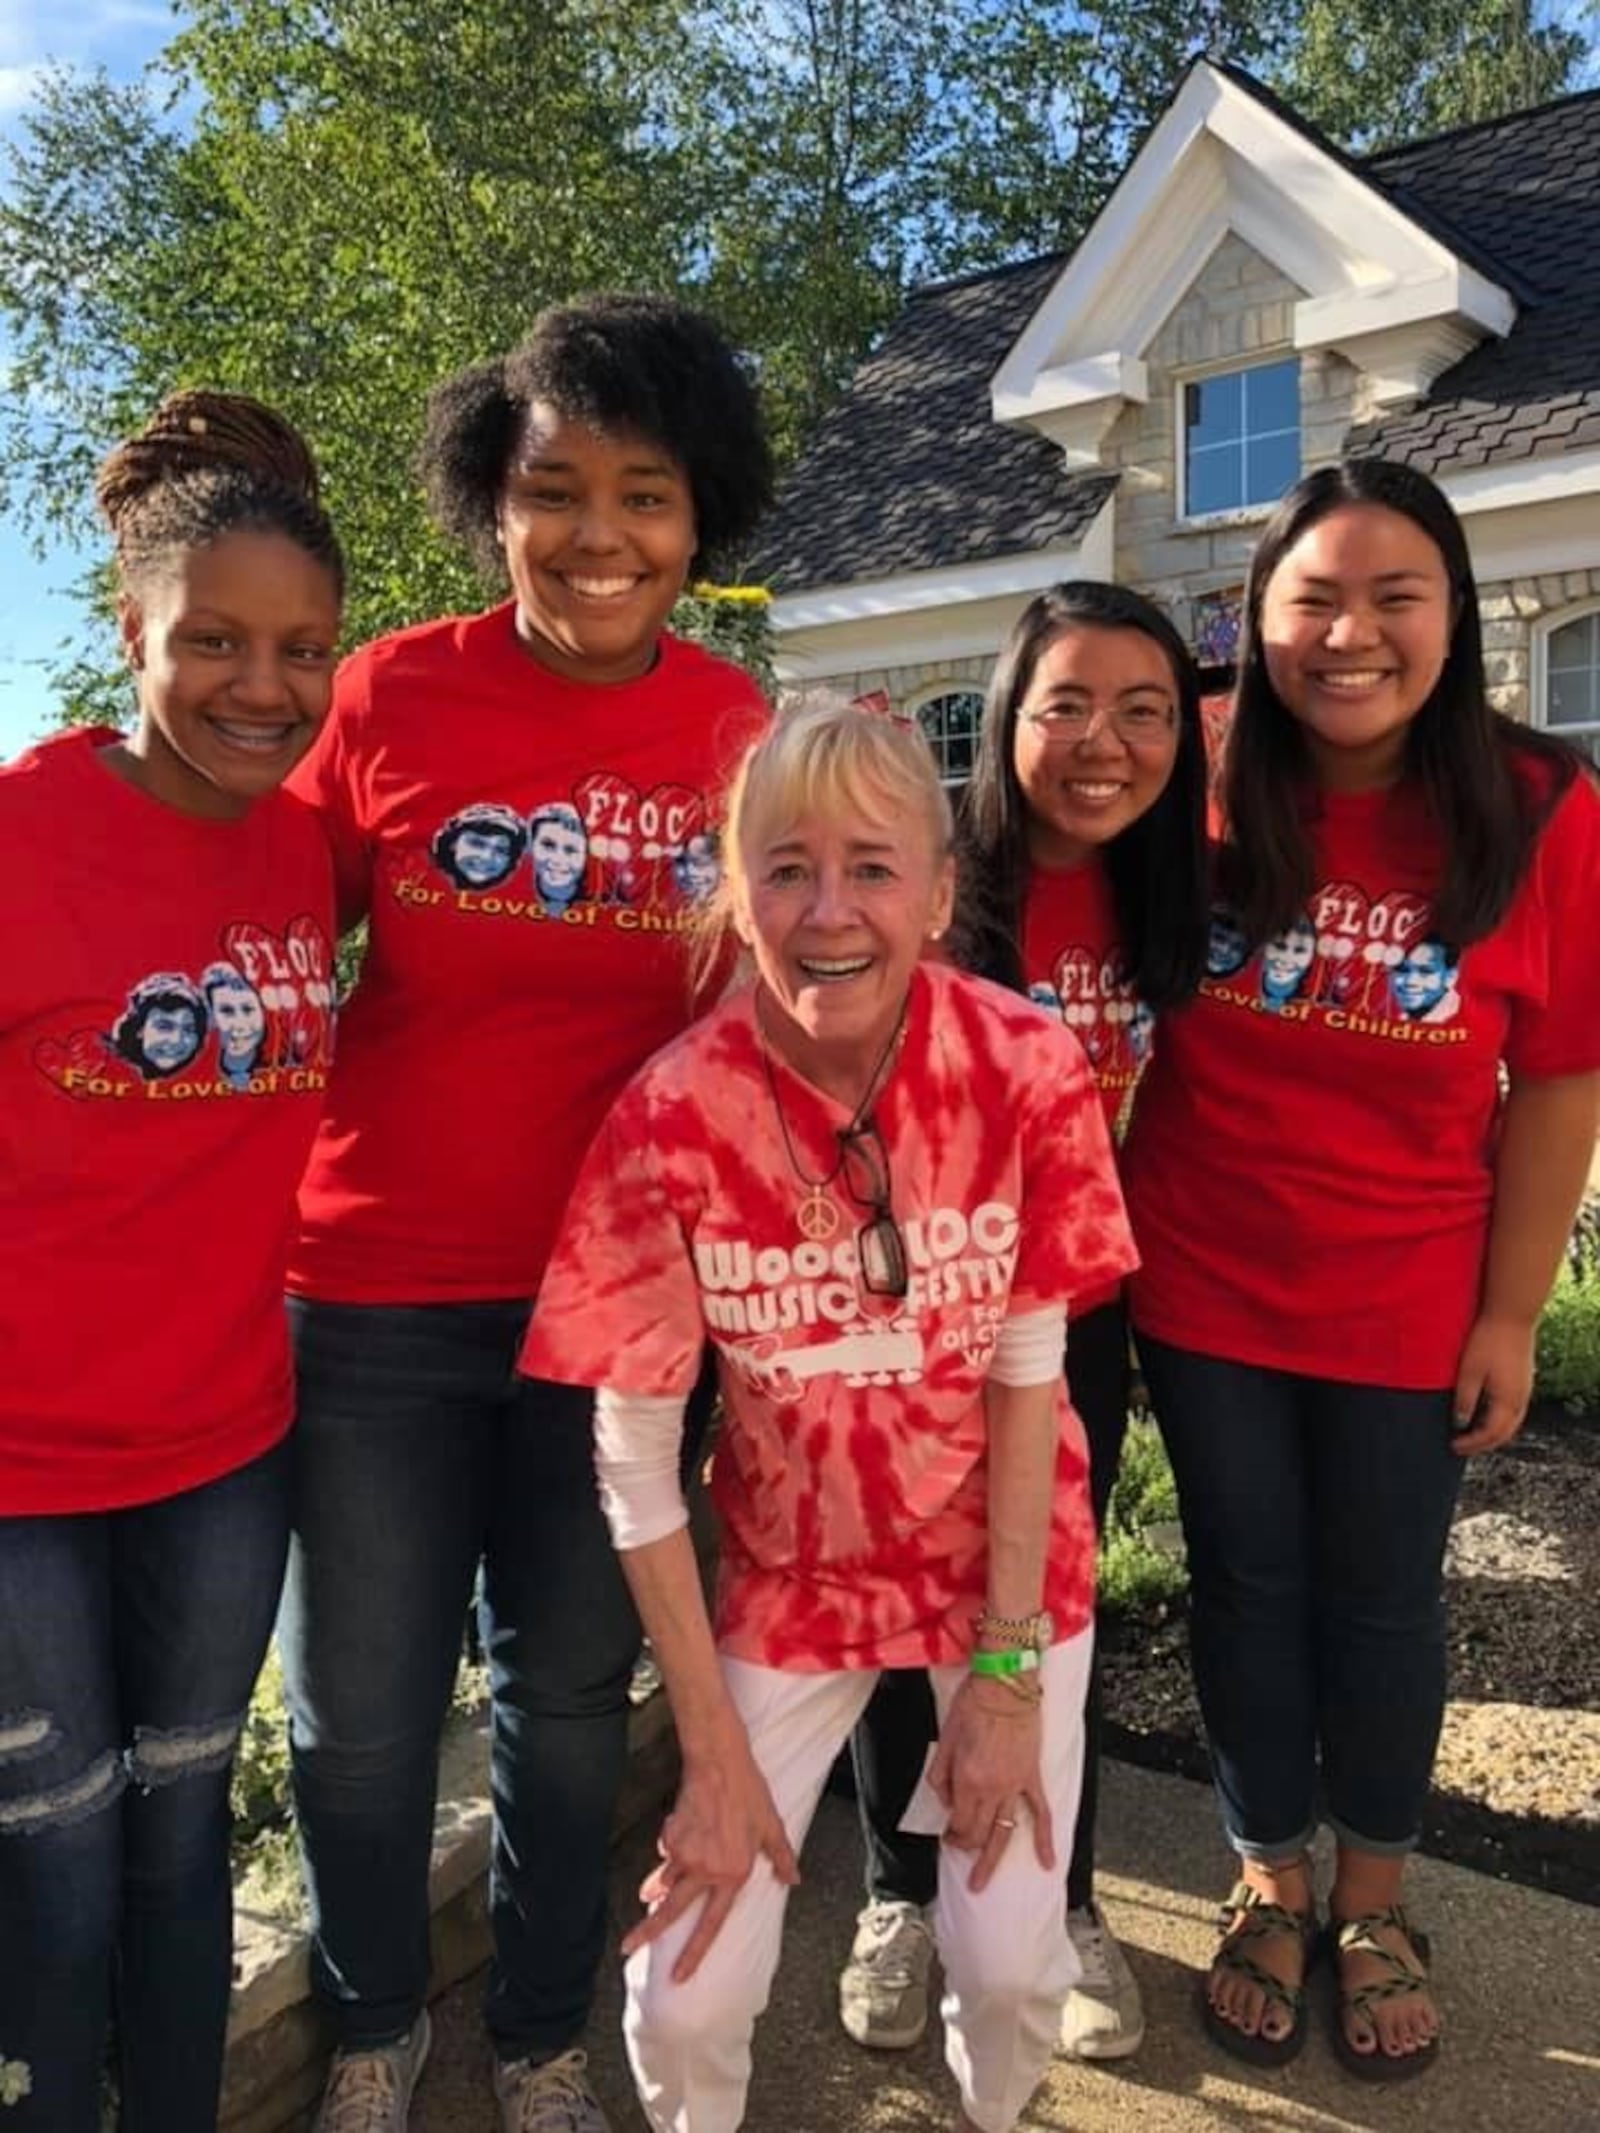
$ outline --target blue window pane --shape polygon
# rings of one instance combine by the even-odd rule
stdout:
[[[1242,374],[1244,392],[1243,399],[1245,433],[1252,436],[1278,429],[1298,429],[1300,420],[1298,358],[1251,369]]]
[[[1245,493],[1243,501],[1249,504],[1275,502],[1300,474],[1300,439],[1297,431],[1258,438],[1248,443],[1245,450]]]
[[[1548,663],[1551,671],[1588,669],[1600,662],[1600,615],[1582,618],[1555,631],[1549,641]]]
[[[1600,715],[1596,709],[1596,676],[1593,667],[1558,671],[1552,667],[1549,676],[1547,722],[1553,727],[1590,724]]]
[[[1236,439],[1241,435],[1242,397],[1240,373],[1234,373],[1189,383],[1185,389],[1185,424],[1187,437],[1194,446],[1203,447]]]
[[[1241,455],[1237,445],[1190,453],[1186,490],[1186,509],[1194,517],[1237,508],[1241,502]]]

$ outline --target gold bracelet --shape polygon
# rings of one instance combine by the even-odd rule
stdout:
[[[1042,1703],[1042,1684],[1036,1672],[1028,1675],[991,1675],[969,1677],[987,1682],[991,1681],[1005,1688],[1020,1701],[1031,1709],[1036,1708]]]

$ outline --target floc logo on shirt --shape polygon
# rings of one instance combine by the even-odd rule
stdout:
[[[1116,955],[1097,956],[1084,946],[1068,947],[1056,960],[1049,982],[1039,981],[1030,986],[1028,996],[1077,1036],[1099,1089],[1127,1089],[1135,1083],[1150,1050],[1155,1015],[1123,975]]]
[[[335,990],[331,947],[321,927],[309,917],[298,917],[279,936],[248,920],[223,928],[216,957],[194,973],[168,970],[146,974],[131,985],[119,1009],[102,1023],[41,1040],[33,1053],[37,1067],[63,1092],[78,1099],[143,1097],[156,1102],[301,1092],[323,1088],[331,1058]]]
[[[596,772],[568,792],[539,801],[525,814],[500,801],[477,800],[441,821],[425,847],[402,856],[391,878],[391,891],[402,904],[451,908],[469,914],[581,925],[608,923],[621,930],[680,931],[693,923],[696,910],[710,899],[721,879],[720,844],[705,797],[685,786],[662,784],[646,792],[615,772]]]
[[[1340,881],[1320,886],[1303,911],[1252,955],[1236,913],[1224,903],[1212,905],[1205,991],[1225,1003],[1360,1036],[1439,1044],[1465,1041],[1467,1030],[1454,1026],[1461,1012],[1460,977],[1463,955],[1430,931],[1428,902],[1408,892],[1390,892],[1373,899],[1354,882]]]

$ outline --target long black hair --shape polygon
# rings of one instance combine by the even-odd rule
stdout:
[[[1203,972],[1207,929],[1206,774],[1198,669],[1180,634],[1159,607],[1137,591],[1101,581],[1070,581],[1048,588],[1030,601],[1001,650],[988,689],[974,772],[958,822],[958,906],[953,932],[953,952],[968,968],[1022,991],[1022,919],[1030,865],[1027,803],[1014,765],[1017,717],[1043,652],[1066,630],[1086,628],[1136,630],[1159,646],[1171,668],[1179,715],[1178,749],[1170,779],[1156,802],[1101,851],[1117,923],[1123,976],[1151,1007],[1171,1007],[1194,993]]]
[[[1405,732],[1404,775],[1419,788],[1440,834],[1443,858],[1430,929],[1457,949],[1489,933],[1503,917],[1525,872],[1540,827],[1579,769],[1579,755],[1556,737],[1522,725],[1493,710],[1486,689],[1477,593],[1466,538],[1454,509],[1433,480],[1409,466],[1379,459],[1350,459],[1314,470],[1287,492],[1261,535],[1249,572],[1239,679],[1225,760],[1223,794],[1229,837],[1222,856],[1221,885],[1253,947],[1283,929],[1303,907],[1314,886],[1312,853],[1306,827],[1306,792],[1316,781],[1302,729],[1281,703],[1266,673],[1260,617],[1268,583],[1288,553],[1311,527],[1341,505],[1372,504],[1400,513],[1427,535],[1441,555],[1450,587],[1453,626],[1440,679]],[[1519,761],[1536,772],[1517,776]]]

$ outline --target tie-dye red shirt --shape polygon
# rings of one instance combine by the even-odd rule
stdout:
[[[658,1397],[688,1393],[707,1336],[716,1347],[725,1414],[712,1487],[724,1528],[716,1611],[719,1644],[735,1656],[802,1671],[949,1663],[965,1656],[986,1584],[985,1379],[1002,1322],[1117,1278],[1135,1263],[1101,1108],[1079,1045],[1018,996],[943,966],[923,965],[914,978],[904,1041],[873,1113],[888,1154],[893,1211],[906,1243],[911,1282],[903,1301],[867,1295],[857,1277],[856,1234],[868,1216],[834,1176],[825,1195],[832,1220],[799,1222],[805,1184],[830,1172],[847,1112],[773,1057],[770,1081],[748,991],[731,1000],[655,1059],[615,1106],[581,1174],[520,1360],[528,1374]],[[1060,1638],[1082,1629],[1092,1609],[1093,1540],[1082,1432],[1064,1390],[1045,1595]],[[786,1150],[774,1090],[795,1156]]]

